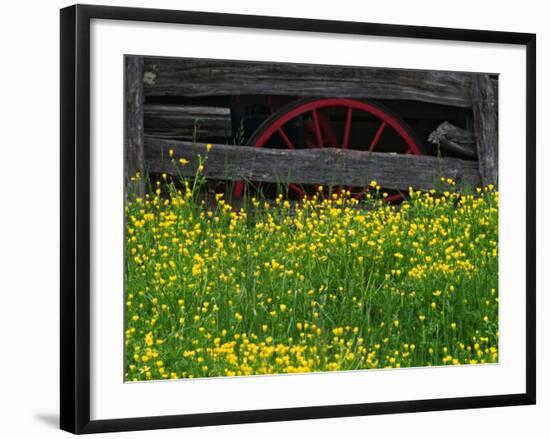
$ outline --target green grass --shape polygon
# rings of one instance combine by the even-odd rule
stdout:
[[[125,380],[229,376],[257,374],[486,363],[498,362],[498,193],[489,187],[469,195],[453,193],[454,182],[442,182],[449,190],[443,194],[411,192],[409,199],[396,208],[379,200],[377,184],[360,202],[344,195],[325,198],[319,195],[295,204],[279,198],[273,206],[252,198],[248,209],[236,211],[220,195],[211,208],[200,201],[199,191],[204,182],[200,176],[180,190],[164,180],[143,199],[132,199],[126,206],[126,256],[125,267],[126,327]]]

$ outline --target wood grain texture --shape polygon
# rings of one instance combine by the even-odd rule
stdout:
[[[283,183],[366,186],[374,179],[384,188],[406,191],[410,187],[421,190],[433,189],[441,177],[454,179],[459,185],[478,186],[480,182],[477,162],[448,158],[380,153],[333,148],[311,149],[277,149],[215,144],[210,151],[203,171],[206,178],[218,180],[244,180]],[[204,157],[207,153],[205,144],[198,144],[145,137],[145,156],[150,172],[165,172],[172,175],[191,176],[195,174],[197,153]],[[182,157],[190,162],[186,165],[182,165],[177,162]],[[174,151],[174,159],[169,159],[169,149]]]
[[[134,192],[140,195],[144,193],[144,185],[141,181],[137,182],[130,180],[136,173],[144,171],[144,159],[143,142],[144,138],[143,109],[144,98],[143,91],[143,58],[138,56],[131,56],[127,55],[124,59],[125,65],[125,79],[124,83],[125,89],[125,116],[124,139],[124,165],[125,196],[128,197],[129,193]]]
[[[229,108],[188,105],[145,104],[144,109],[144,126],[145,134],[160,138],[168,138],[182,140],[206,140],[216,138],[231,137],[231,116]]]
[[[488,75],[481,75],[476,77],[472,84],[471,92],[472,98],[474,122],[474,129],[476,140],[477,154],[479,158],[479,169],[483,185],[492,184],[498,187],[498,92],[494,81],[490,79]]]
[[[470,158],[477,158],[476,139],[474,134],[467,130],[458,127],[448,122],[442,122],[428,137],[428,141],[438,146],[445,151],[457,154]]]
[[[339,97],[412,100],[468,108],[472,107],[470,91],[472,81],[478,74],[455,72],[431,71],[303,64],[236,61],[201,59],[146,57],[144,61],[145,75],[144,91],[146,95],[206,96],[211,95],[244,95],[249,94]]]

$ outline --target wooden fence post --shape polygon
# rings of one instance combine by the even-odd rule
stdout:
[[[144,161],[144,130],[143,107],[144,102],[143,85],[143,57],[126,55],[124,59],[125,115],[124,138],[124,159],[125,199],[128,199],[129,195],[143,196],[145,191],[145,184],[143,179],[145,170]],[[142,178],[135,180],[131,179],[139,172]]]
[[[494,84],[488,75],[476,75],[473,80],[471,90],[473,115],[474,119],[474,131],[476,138],[477,155],[479,162],[479,168],[482,184],[485,185],[492,184],[498,187],[498,93]]]

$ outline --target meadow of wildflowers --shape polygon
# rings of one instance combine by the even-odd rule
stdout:
[[[145,197],[129,199],[126,206],[125,293],[125,377],[127,381],[268,374],[488,363],[498,362],[498,192],[491,186],[465,194],[456,193],[453,180],[442,180],[440,190],[423,193],[412,190],[398,207],[385,202],[375,181],[359,201],[344,191],[327,194],[326,188],[300,201],[288,201],[281,194],[272,203],[252,197],[246,208],[235,209],[222,193],[215,196],[215,203],[205,203],[200,193],[204,180],[200,176],[177,185],[162,177]]]

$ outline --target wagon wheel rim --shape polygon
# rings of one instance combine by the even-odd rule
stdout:
[[[357,100],[345,98],[326,98],[316,99],[306,98],[291,103],[275,112],[260,125],[252,135],[247,143],[253,147],[264,147],[266,143],[277,134],[281,140],[281,146],[292,150],[297,147],[284,129],[286,124],[300,117],[308,116],[306,127],[311,137],[305,139],[304,146],[308,148],[315,148],[334,147],[346,149],[350,148],[350,142],[353,125],[353,118],[359,113],[364,113],[377,119],[379,123],[374,135],[365,142],[368,146],[366,151],[375,151],[384,133],[393,132],[401,140],[404,154],[420,155],[424,153],[423,149],[416,136],[403,120],[390,110],[379,104],[369,100]],[[338,135],[334,132],[330,119],[322,111],[330,108],[345,108],[345,118],[343,132]],[[239,197],[243,196],[245,181],[237,181],[234,188],[234,196]],[[303,188],[294,183],[288,183],[288,189],[301,196],[307,195]],[[403,199],[399,193],[386,199],[391,202]],[[358,188],[361,190],[353,197],[358,198],[362,196],[368,188]]]

